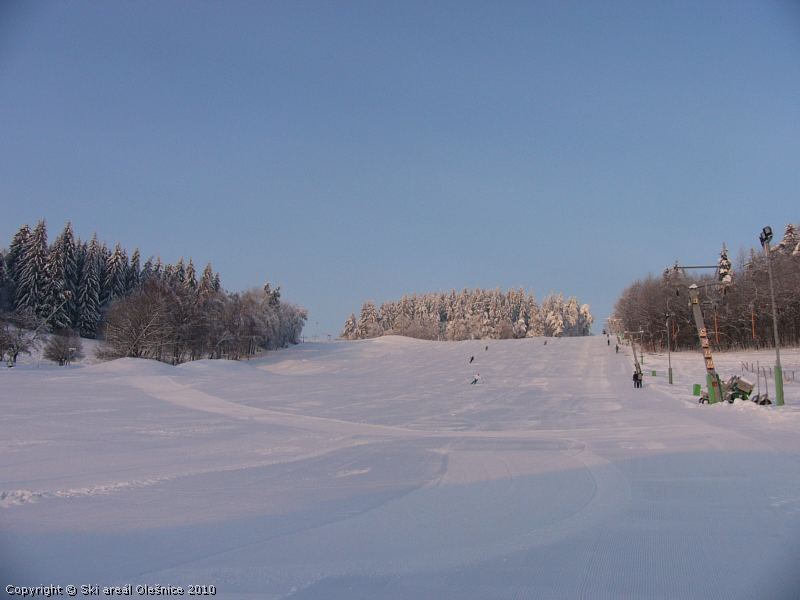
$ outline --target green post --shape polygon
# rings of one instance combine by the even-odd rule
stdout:
[[[719,399],[717,396],[717,389],[715,385],[714,378],[711,374],[707,374],[707,387],[709,398],[709,404],[715,404]]]
[[[673,372],[671,366],[668,370],[668,380],[670,385],[673,384]]]
[[[694,396],[700,396],[702,393],[701,386],[702,388],[701,384],[693,384],[693,392],[692,392]]]
[[[775,377],[776,406],[783,406],[784,402],[783,383],[782,370],[781,366],[776,366],[774,371]]]
[[[760,240],[767,256],[767,262],[769,277],[770,294],[772,307],[772,318],[776,357],[775,377],[776,395],[776,406],[784,406],[782,371],[780,356],[780,343],[778,330],[777,313],[773,282],[773,273],[771,261],[770,242],[772,238],[772,231],[770,227],[765,227],[760,236]]]
[[[657,377],[657,373],[656,370],[652,370],[651,373],[651,375],[655,377],[656,375]]]

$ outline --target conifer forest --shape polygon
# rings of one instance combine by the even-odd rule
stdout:
[[[102,352],[110,358],[123,357],[153,358],[174,364],[201,358],[238,358],[250,356],[264,349],[280,348],[298,342],[306,317],[305,309],[281,301],[279,286],[273,289],[268,282],[262,289],[234,293],[223,290],[219,274],[208,263],[199,274],[191,258],[187,262],[182,258],[172,265],[151,257],[143,261],[138,248],[130,254],[119,243],[112,249],[94,235],[90,241],[76,240],[71,223],[49,244],[46,222],[41,219],[34,228],[24,225],[17,231],[6,250],[0,252],[0,352],[13,361],[20,352],[26,352],[40,332],[53,332],[63,337],[101,338],[105,342]]]

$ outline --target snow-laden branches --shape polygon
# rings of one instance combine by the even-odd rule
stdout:
[[[347,320],[341,335],[346,339],[360,339],[388,335],[399,335],[432,340],[503,339],[539,336],[574,336],[589,335],[593,319],[588,304],[580,305],[575,297],[565,300],[562,294],[549,294],[540,308],[533,294],[527,294],[522,289],[505,292],[499,290],[465,289],[460,292],[406,295],[396,302],[385,302],[378,309],[372,301],[364,302],[358,319],[354,313]]]
[[[107,314],[105,327],[106,355],[112,357],[132,357],[151,358],[175,364],[189,360],[226,357],[236,359],[253,355],[263,349],[274,349],[297,343],[306,319],[306,310],[277,301],[277,297],[264,290],[253,290],[240,294],[227,294],[221,291],[208,291],[201,295],[190,289],[172,286],[157,279],[147,279],[133,292],[113,302]]]
[[[77,331],[84,337],[106,336],[106,353],[111,356],[151,357],[175,363],[204,356],[248,356],[263,348],[279,348],[297,342],[306,319],[305,310],[280,301],[280,288],[272,289],[268,283],[262,290],[231,294],[222,290],[219,275],[208,264],[199,276],[191,257],[187,264],[182,257],[176,264],[163,264],[160,258],[149,258],[142,264],[138,248],[130,256],[119,243],[111,250],[95,236],[87,243],[74,238],[71,223],[67,225],[52,245],[48,245],[46,224],[41,220],[33,230],[25,224],[15,235],[7,251],[0,252],[0,310],[10,313],[17,321],[23,316],[37,321],[37,330]],[[14,326],[3,330],[0,351],[15,356],[30,345]]]

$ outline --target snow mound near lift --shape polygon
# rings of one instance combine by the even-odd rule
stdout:
[[[175,367],[162,362],[150,359],[131,358],[125,357],[84,367],[85,370],[94,373],[98,373],[114,375],[166,375],[173,374]]]

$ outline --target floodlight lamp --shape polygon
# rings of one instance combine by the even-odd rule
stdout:
[[[762,231],[759,237],[762,246],[764,246],[772,240],[773,234],[772,230],[770,226],[765,226]]]

